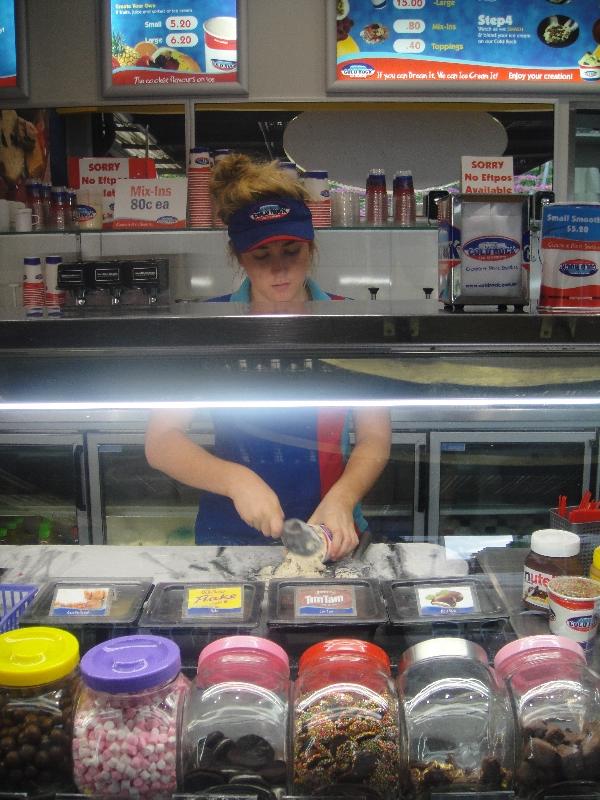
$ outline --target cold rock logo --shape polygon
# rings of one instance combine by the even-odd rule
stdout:
[[[470,240],[463,245],[463,251],[470,257],[476,260],[489,262],[492,261],[502,261],[514,256],[520,251],[520,244],[515,240],[507,237],[497,236],[487,236],[483,237],[478,237]]]
[[[224,72],[231,72],[235,70],[237,65],[236,61],[225,60],[221,59],[211,59],[211,63],[216,70]]]
[[[559,270],[562,274],[574,277],[587,277],[595,274],[599,270],[593,261],[585,259],[571,259],[561,263],[559,267]]]
[[[589,615],[584,615],[567,619],[567,624],[570,629],[576,632],[584,633],[589,631],[596,625],[597,621],[596,615],[593,614]]]
[[[96,209],[90,206],[81,204],[76,207],[76,214],[78,222],[84,222],[92,220],[96,215]]]
[[[255,222],[269,222],[286,217],[290,212],[289,207],[273,203],[274,204],[266,204],[261,206],[255,211],[248,216]]]
[[[366,63],[354,63],[342,68],[341,72],[344,77],[361,79],[370,77],[374,74],[375,68]]]

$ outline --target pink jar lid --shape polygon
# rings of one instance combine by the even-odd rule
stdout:
[[[566,637],[550,634],[534,635],[518,639],[502,647],[497,653],[494,659],[494,667],[502,677],[507,677],[507,667],[511,659],[522,654],[555,650],[567,651],[583,663],[586,663],[585,653],[578,643]]]
[[[289,674],[289,659],[287,654],[284,649],[275,643],[261,637],[240,635],[221,638],[216,640],[205,646],[199,654],[198,663],[198,672],[200,672],[201,666],[206,664],[209,659],[229,653],[235,653],[250,650],[272,657],[280,662],[280,666],[284,667]]]

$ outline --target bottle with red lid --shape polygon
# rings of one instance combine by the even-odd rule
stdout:
[[[293,781],[295,794],[319,794],[325,787],[329,793],[345,796],[347,791],[390,800],[397,796],[404,773],[404,751],[401,742],[398,697],[392,680],[389,658],[383,649],[369,642],[343,638],[323,641],[307,649],[300,658],[294,696],[293,723]]]
[[[216,792],[230,782],[242,793],[254,793],[257,797],[272,796],[274,791],[285,792],[288,770],[287,727],[290,668],[287,654],[279,645],[260,637],[241,635],[218,639],[204,647],[199,655],[196,678],[184,704],[181,729],[181,763],[182,789],[187,792]]]

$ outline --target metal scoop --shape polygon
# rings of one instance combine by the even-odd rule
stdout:
[[[325,549],[325,543],[323,537],[311,526],[299,519],[292,518],[285,521],[281,537],[283,543],[289,551],[302,556],[309,556]]]

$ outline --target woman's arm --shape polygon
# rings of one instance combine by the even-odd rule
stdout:
[[[284,516],[277,496],[259,476],[245,466],[216,457],[190,439],[186,433],[194,411],[163,411],[152,414],[145,435],[145,453],[149,465],[183,483],[193,487],[229,497],[241,518],[249,525],[261,531],[265,536],[278,538],[281,534]]]
[[[330,558],[337,560],[353,550],[358,542],[354,524],[353,511],[355,507],[374,484],[388,462],[391,444],[391,425],[389,411],[385,409],[372,408],[355,409],[353,413],[356,442],[342,475],[325,496],[308,522],[315,524],[324,523],[332,531],[333,541],[330,551]]]

